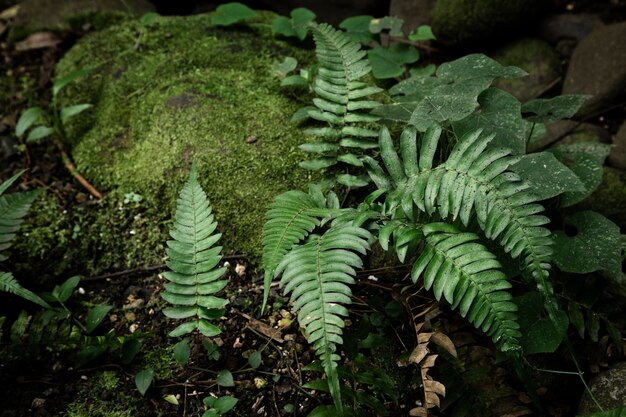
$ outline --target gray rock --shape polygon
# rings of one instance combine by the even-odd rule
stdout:
[[[563,87],[563,94],[588,94],[593,96],[583,105],[578,114],[582,116],[587,116],[608,107],[621,95],[626,91],[626,21],[602,27],[594,31],[579,43],[572,56],[567,72]]]
[[[528,28],[528,21],[534,21],[546,8],[548,2],[540,0],[437,0],[433,13],[432,25],[434,33],[440,42],[457,45],[466,45],[472,42],[485,40],[492,41],[503,35],[509,35],[519,29]]]
[[[547,125],[545,134],[540,138],[536,140],[532,140],[528,143],[527,152],[536,152],[556,143],[564,144],[571,143],[577,143],[587,141],[596,141],[602,143],[609,143],[610,139],[610,134],[600,126],[589,123],[583,123],[571,120],[561,120]]]
[[[591,380],[589,384],[590,390],[598,402],[606,411],[614,409],[622,405],[626,405],[626,362],[622,362],[614,365],[607,370],[602,372]],[[588,392],[585,392],[582,397],[577,415],[584,416],[600,411],[591,398]]]
[[[594,30],[604,25],[600,18],[596,15],[585,13],[578,13],[574,14],[568,13],[551,15],[542,20],[539,26],[538,35],[550,43],[555,44],[559,41],[567,39],[574,40],[578,42],[582,40]]]
[[[507,66],[512,65],[523,69],[529,74],[521,79],[502,79],[496,81],[495,86],[505,90],[522,102],[538,97],[558,83],[561,78],[561,67],[560,58],[550,45],[541,39],[531,38],[525,38],[513,42],[501,48],[493,54],[492,58]]]
[[[62,31],[82,26],[83,23],[89,22],[97,29],[102,29],[130,15],[141,15],[155,10],[153,5],[147,0],[75,0],[69,1],[47,0],[24,0],[20,5],[19,12],[9,35],[10,41],[17,41],[33,33],[41,31]],[[98,18],[93,18],[94,14],[99,14]]]
[[[389,15],[400,18],[404,20],[403,31],[407,34],[411,32],[422,25],[430,25],[431,23],[432,15],[436,0],[391,0],[390,6]]]
[[[613,138],[613,142],[614,146],[611,151],[608,158],[609,162],[613,167],[621,169],[626,171],[626,121],[621,126],[617,133]]]

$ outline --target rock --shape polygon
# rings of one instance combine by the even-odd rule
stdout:
[[[604,25],[602,21],[597,15],[586,13],[564,13],[562,14],[550,15],[543,19],[540,24],[538,30],[538,35],[543,39],[553,44],[557,44],[560,40],[572,40],[579,42],[594,30]]]
[[[605,216],[619,226],[621,230],[626,230],[626,173],[617,169],[605,166],[602,182],[593,194],[574,207],[578,210],[593,210]]]
[[[535,152],[545,148],[555,143],[577,143],[587,141],[596,141],[602,143],[609,143],[610,139],[610,134],[600,126],[589,123],[583,123],[571,120],[560,120],[546,126],[546,131],[544,135],[537,140],[532,140],[528,143],[527,152]]]
[[[400,18],[404,20],[403,30],[407,35],[417,28],[422,25],[431,25],[432,15],[436,0],[391,0],[390,4],[389,15]]]
[[[518,34],[521,27],[528,27],[528,22],[535,21],[549,3],[544,0],[511,0],[507,1],[495,0],[437,0],[433,13],[432,26],[434,33],[440,42],[456,45],[466,45],[472,42],[481,41],[491,41],[503,35],[514,33]]]
[[[613,167],[621,169],[626,171],[626,121],[621,126],[617,133],[613,138],[613,142],[614,146],[611,151],[608,158],[609,162]]]
[[[123,2],[118,0],[76,0],[68,1],[46,0],[24,0],[20,5],[19,11],[8,38],[13,42],[24,38],[30,34],[41,31],[64,31],[74,28],[80,28],[83,24],[88,22],[96,29],[101,29],[128,17],[129,13],[140,16],[155,9],[148,0],[127,0]],[[97,18],[93,17],[97,14]]]
[[[626,406],[626,362],[622,362],[613,365],[607,370],[600,373],[589,382],[589,387],[595,398],[605,411],[614,409],[622,405]],[[588,392],[585,391],[582,396],[577,415],[584,416],[600,411],[591,398]]]
[[[500,79],[495,82],[496,87],[503,89],[513,95],[522,102],[538,97],[558,83],[561,76],[561,65],[559,56],[546,41],[534,38],[524,38],[506,45],[495,52],[491,57],[507,67],[511,65],[521,68],[529,74],[521,79]]]
[[[597,29],[579,43],[574,51],[568,68],[563,87],[563,94],[588,94],[593,96],[583,105],[578,114],[582,117],[590,115],[609,106],[626,91],[626,22],[622,22],[605,26]]]
[[[132,48],[137,39],[135,22],[127,22],[82,39],[59,63],[57,78],[95,62],[106,62],[85,77],[69,85],[62,98],[62,104],[91,103],[95,107],[67,128],[73,144],[72,155],[79,171],[97,187],[106,192],[115,194],[136,193],[142,196],[142,218],[162,225],[174,212],[177,195],[188,176],[191,161],[195,157],[199,180],[209,197],[223,236],[220,241],[226,252],[244,253],[257,262],[262,251],[261,232],[267,207],[276,195],[290,189],[303,189],[314,176],[297,166],[307,156],[296,147],[307,140],[300,128],[289,121],[292,114],[305,103],[293,100],[294,95],[281,90],[278,79],[273,76],[271,67],[274,62],[293,55],[303,64],[312,61],[313,53],[291,46],[288,42],[274,39],[268,25],[250,25],[239,29],[211,26],[209,14],[185,17],[160,17],[150,24],[136,51]],[[256,23],[269,23],[275,15],[263,11]],[[258,139],[252,143],[246,140],[252,136]]]

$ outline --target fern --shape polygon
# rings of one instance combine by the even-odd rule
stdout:
[[[315,170],[329,167],[341,162],[351,166],[363,167],[359,156],[351,152],[341,153],[341,148],[348,148],[366,150],[376,148],[377,131],[367,127],[368,123],[376,122],[380,118],[363,111],[375,108],[381,103],[365,98],[383,90],[360,80],[372,71],[365,53],[358,43],[352,42],[344,32],[337,30],[325,23],[310,25],[316,45],[316,52],[319,64],[319,71],[311,86],[317,97],[313,99],[314,108],[308,110],[307,115],[316,120],[327,123],[327,127],[318,127],[306,129],[305,134],[333,140],[300,145],[301,149],[308,152],[323,153],[321,157],[311,160],[305,161],[300,164],[303,168]],[[367,184],[362,178],[348,174],[341,174],[336,178],[339,183],[353,187],[363,186]]]
[[[207,197],[197,180],[195,165],[193,163],[189,179],[183,188],[178,199],[174,229],[169,232],[173,239],[167,242],[169,260],[166,265],[171,269],[162,275],[170,282],[165,285],[165,290],[161,295],[165,300],[174,306],[164,309],[164,314],[168,317],[176,319],[190,319],[174,329],[169,335],[175,337],[189,333],[197,329],[206,336],[211,337],[220,333],[220,329],[207,321],[221,317],[227,301],[213,295],[225,287],[228,281],[219,279],[225,274],[226,268],[216,268],[220,260],[221,246],[212,247],[222,235],[213,233],[217,226]]]
[[[281,285],[286,294],[291,293],[291,299],[294,304],[293,309],[298,312],[298,322],[305,328],[308,342],[312,345],[320,359],[328,380],[329,389],[334,400],[337,410],[342,410],[337,363],[340,358],[336,351],[336,345],[343,344],[342,331],[344,324],[343,318],[349,314],[345,306],[351,302],[351,291],[348,285],[354,284],[355,268],[362,267],[362,262],[357,253],[365,254],[369,247],[368,240],[371,236],[367,230],[347,223],[330,229],[321,236],[314,237],[310,242],[296,247],[285,256],[275,270],[276,277],[282,273]]]
[[[411,274],[415,283],[424,272],[424,286],[428,291],[432,286],[435,297],[439,300],[444,296],[454,310],[458,308],[462,317],[466,316],[471,323],[491,337],[503,352],[521,350],[518,339],[521,335],[516,315],[517,307],[509,293],[505,291],[511,287],[503,273],[499,270],[500,265],[495,256],[483,246],[475,242],[479,236],[458,231],[455,227],[447,223],[431,223],[423,227],[426,240],[425,248],[414,265]]]
[[[15,279],[12,274],[8,272],[4,272],[0,271],[0,291],[12,293],[41,306],[50,310],[51,306],[47,303],[40,297],[31,291],[21,286]]]

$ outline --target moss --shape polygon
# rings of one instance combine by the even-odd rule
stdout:
[[[540,39],[530,38],[526,38],[515,41],[494,53],[493,58],[503,65],[520,67],[529,74],[521,79],[500,79],[495,82],[495,86],[506,90],[523,102],[540,95],[552,86],[561,74],[560,58],[550,45]]]
[[[69,104],[87,102],[96,105],[90,114],[67,127],[73,144],[73,157],[80,171],[100,189],[119,194],[135,192],[144,196],[146,213],[155,224],[162,223],[172,215],[178,191],[186,178],[192,157],[196,158],[200,181],[210,198],[223,235],[222,242],[227,252],[245,253],[254,261],[260,260],[261,250],[261,231],[266,207],[276,195],[289,189],[304,187],[311,179],[308,173],[298,168],[298,162],[305,157],[296,147],[306,140],[300,130],[289,122],[290,115],[301,105],[281,92],[277,81],[271,74],[271,63],[286,56],[295,56],[301,61],[311,60],[312,52],[298,49],[282,41],[274,40],[267,24],[273,15],[264,13],[256,24],[236,30],[211,27],[209,15],[159,18],[145,32],[136,51],[138,23],[130,22],[96,34],[82,41],[70,51],[57,67],[57,77],[94,63],[104,63],[88,76],[69,87],[62,103]]]
[[[173,376],[173,370],[178,366],[173,357],[173,346],[169,346],[164,348],[157,348],[145,354],[141,362],[141,369],[152,369],[154,372],[154,378],[158,380],[171,380]]]
[[[543,0],[437,0],[434,7],[432,23],[433,31],[440,41],[453,44],[467,44],[474,41],[489,40],[501,34],[514,33],[514,29],[528,23],[545,7],[547,2]]]
[[[80,384],[76,401],[69,404],[63,416],[68,417],[133,417],[139,415],[139,400],[135,397],[130,396],[123,393],[118,374],[113,371],[105,371],[92,376]]]
[[[617,224],[622,230],[626,230],[626,173],[616,169],[608,167],[604,167],[603,181],[593,194],[577,206],[578,209],[587,209],[596,211],[605,216]]]

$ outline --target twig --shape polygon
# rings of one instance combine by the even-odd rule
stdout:
[[[66,151],[61,141],[55,136],[53,140],[61,155],[63,162],[65,166],[73,177],[93,196],[98,199],[102,199],[102,194],[89,183],[77,170]]]

